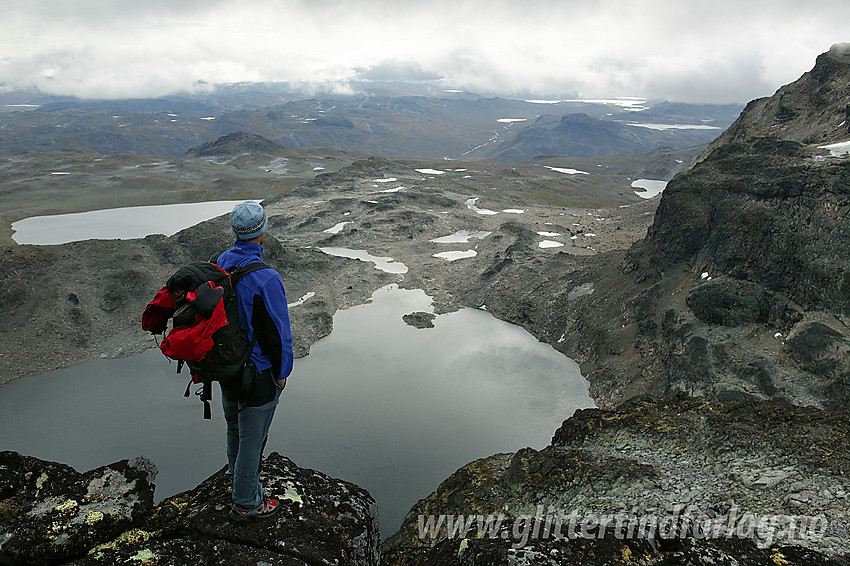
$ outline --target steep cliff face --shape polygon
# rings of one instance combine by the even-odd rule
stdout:
[[[799,143],[758,138],[721,146],[691,170],[672,181],[666,190],[646,239],[633,250],[633,257],[645,256],[653,268],[664,270],[677,263],[688,262],[695,270],[718,272],[782,293],[805,309],[830,310],[845,316],[850,315],[850,258],[844,253],[850,243],[850,160],[841,158],[815,159],[816,153]]]
[[[850,161],[846,153],[827,151],[819,146],[850,138],[842,123],[850,89],[850,47],[845,44],[819,57],[814,69],[770,98],[750,104],[737,121],[692,168],[676,177],[666,188],[646,238],[632,247],[625,260],[623,269],[645,288],[626,310],[643,319],[638,336],[663,363],[642,356],[642,365],[669,388],[689,390],[720,398],[732,396],[784,397],[798,404],[845,406],[850,396],[850,374],[843,359],[850,343],[850,259]],[[665,291],[680,273],[683,279],[673,292],[684,300],[674,300]]]

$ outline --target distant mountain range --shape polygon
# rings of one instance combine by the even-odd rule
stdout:
[[[691,105],[638,99],[535,101],[480,97],[470,93],[438,91],[410,94],[397,85],[374,87],[368,94],[294,98],[300,94],[261,85],[226,89],[215,95],[108,101],[61,99],[39,96],[0,96],[0,152],[10,154],[31,151],[83,149],[105,154],[129,153],[158,158],[176,158],[189,150],[237,131],[261,136],[287,148],[325,147],[383,156],[469,160],[527,161],[543,155],[596,156],[614,153],[643,153],[666,147],[677,149],[707,144],[739,115],[740,105]],[[682,124],[699,129],[679,129]]]
[[[493,146],[474,153],[472,157],[487,160],[513,162],[530,161],[542,156],[563,155],[578,157],[594,157],[613,154],[631,154],[652,151],[662,148],[681,149],[708,143],[723,130],[719,127],[702,124],[653,123],[629,121],[617,121],[593,117],[583,113],[576,113],[560,116],[545,115],[538,118],[532,125],[520,130],[511,137]]]

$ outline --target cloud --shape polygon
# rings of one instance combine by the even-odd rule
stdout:
[[[350,79],[427,80],[442,77],[445,85],[488,94],[517,94],[603,96],[643,96],[695,102],[741,102],[767,95],[812,67],[815,57],[837,42],[848,40],[845,22],[850,20],[850,3],[843,0],[821,0],[815,8],[790,1],[741,1],[683,2],[671,0],[618,1],[494,0],[444,0],[401,2],[382,0],[205,0],[131,0],[31,0],[8,5],[0,22],[0,85],[6,90],[34,87],[48,93],[100,98],[155,96],[196,89],[198,85],[246,81],[283,81],[295,84],[345,85]]]
[[[357,78],[374,81],[427,81],[438,80],[443,78],[440,74],[424,70],[419,63],[411,61],[403,61],[386,60],[370,66],[367,68],[356,68]]]

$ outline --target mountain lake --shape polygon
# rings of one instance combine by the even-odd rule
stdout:
[[[545,447],[560,424],[577,409],[595,406],[577,364],[519,327],[499,320],[481,309],[466,309],[434,317],[434,328],[418,329],[406,324],[401,316],[414,312],[433,312],[430,299],[422,290],[405,290],[392,285],[377,290],[367,303],[335,313],[332,334],[314,344],[308,357],[297,359],[272,425],[266,453],[277,451],[291,458],[296,464],[351,481],[369,490],[379,503],[383,536],[393,534],[412,505],[438,487],[439,483],[467,462],[496,453]],[[14,381],[0,388],[0,448],[65,463],[81,471],[144,454],[158,466],[156,500],[193,488],[225,464],[225,427],[216,387],[211,421],[204,421],[201,402],[183,397],[188,379],[156,349],[152,339],[151,351],[123,359],[97,359],[69,368]]]

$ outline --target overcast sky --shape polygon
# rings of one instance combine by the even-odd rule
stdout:
[[[850,41],[850,1],[652,0],[629,1],[515,0],[371,0],[0,0],[0,88],[4,91],[36,87],[46,93],[93,98],[152,97],[194,90],[198,85],[246,81],[283,81],[345,92],[349,79],[443,79],[443,88],[460,88],[484,94],[593,97],[637,96],[706,103],[744,102],[771,93],[813,67],[815,57],[837,42]]]

